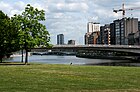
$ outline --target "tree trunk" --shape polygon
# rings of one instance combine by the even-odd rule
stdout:
[[[2,63],[2,60],[4,56],[2,55],[0,55],[0,63]]]
[[[23,64],[23,48],[22,51],[22,57],[21,61]]]
[[[25,41],[25,64],[29,63],[28,62],[28,49],[26,39]]]
[[[25,64],[29,63],[28,62],[28,49],[25,49],[26,54],[25,57]]]
[[[0,63],[2,63],[2,57],[0,55]]]

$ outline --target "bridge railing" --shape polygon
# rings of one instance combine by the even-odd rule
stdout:
[[[108,47],[121,48],[140,48],[140,46],[138,45],[54,45],[53,48],[60,47]]]

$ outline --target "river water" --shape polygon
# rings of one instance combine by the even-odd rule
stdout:
[[[114,60],[100,59],[93,59],[83,58],[79,58],[75,56],[62,56],[48,55],[41,55],[43,56],[39,55],[31,55],[33,56],[29,56],[29,63],[37,63],[52,64],[71,64],[72,63],[74,65],[86,65],[84,64],[89,65],[96,64],[110,62],[120,62],[125,60]],[[18,56],[10,58],[9,57],[8,61],[17,62],[21,61],[21,56]]]

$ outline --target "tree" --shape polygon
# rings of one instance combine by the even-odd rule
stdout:
[[[46,29],[45,25],[41,24],[40,21],[44,21],[45,19],[45,11],[43,10],[38,10],[38,9],[33,7],[29,4],[27,4],[26,8],[25,6],[25,11],[20,15],[14,15],[13,19],[18,26],[17,28],[19,28],[20,42],[21,47],[23,47],[23,48],[26,52],[25,60],[25,64],[28,63],[28,51],[32,48],[36,46],[40,46],[42,44],[46,46],[50,45],[49,44],[48,41],[49,43],[50,39],[48,31]]]
[[[14,29],[16,28],[14,24],[12,22],[10,18],[1,11],[0,12],[0,60],[2,63],[2,59],[4,56],[8,56],[13,52],[19,50],[18,47],[19,46],[18,43],[19,42],[18,39],[18,30]]]

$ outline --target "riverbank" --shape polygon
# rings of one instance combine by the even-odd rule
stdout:
[[[139,56],[110,56],[112,55],[108,56],[109,55],[105,56],[102,56],[98,55],[100,56],[96,55],[91,55],[79,54],[80,55],[76,55],[76,57],[83,58],[96,59],[104,59],[117,60],[129,60],[129,62],[135,61],[136,62],[140,62]]]
[[[6,61],[2,62],[1,61],[0,65],[25,65],[25,63],[17,62],[4,62]]]
[[[85,66],[69,65],[43,64],[29,64],[31,65],[26,65],[20,66],[16,65],[12,66],[0,66],[0,78],[1,76],[0,85],[0,92],[22,92],[20,91],[29,92],[79,92],[83,91],[88,92],[122,92],[126,91],[133,92],[139,92],[140,90],[140,80],[139,82],[140,74],[140,68],[138,67],[120,67],[100,66]]]
[[[114,61],[110,62],[100,62],[95,64],[89,63],[84,65],[94,65],[107,66],[138,66],[139,68],[140,64],[140,61],[138,60],[132,59],[131,57],[119,56],[90,56],[86,55],[80,56],[77,55],[77,57],[82,58],[96,59],[109,60],[119,60],[117,61],[116,61],[112,62]]]

